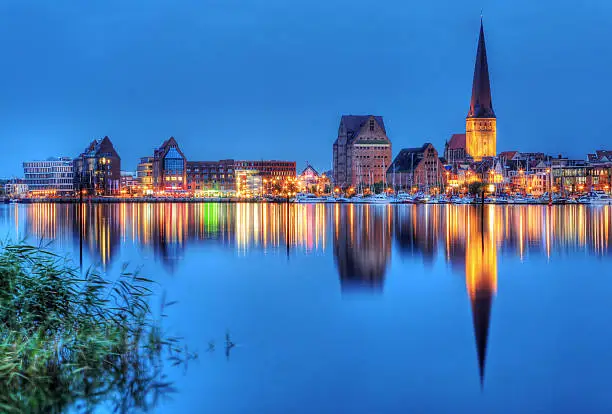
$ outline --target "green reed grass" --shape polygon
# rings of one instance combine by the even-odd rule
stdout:
[[[104,278],[96,270],[90,270],[83,276],[64,258],[42,248],[23,244],[0,247],[0,412],[62,412],[71,408],[87,412],[103,404],[114,411],[126,412],[151,409],[161,396],[173,391],[172,386],[162,372],[163,360],[170,359],[173,364],[180,364],[194,357],[179,342],[178,338],[168,338],[162,333],[161,316],[155,317],[149,303],[152,293],[153,281],[125,269],[114,279]]]

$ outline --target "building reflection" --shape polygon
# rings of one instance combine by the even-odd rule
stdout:
[[[105,267],[116,260],[124,246],[129,244],[160,261],[168,271],[174,272],[190,246],[216,244],[235,250],[238,255],[244,256],[257,251],[286,255],[325,252],[330,242],[342,286],[367,286],[377,289],[382,287],[394,244],[400,257],[415,257],[427,264],[443,258],[457,275],[468,271],[474,233],[479,230],[474,226],[476,206],[418,206],[270,204],[229,204],[209,203],[187,204],[86,204],[81,205],[37,204],[5,207],[1,219],[17,239],[27,237],[30,242],[51,241],[62,251],[81,249],[89,262]],[[491,232],[500,254],[526,259],[530,256],[561,256],[582,252],[595,256],[610,255],[611,207],[565,206],[533,206],[485,207],[493,215],[492,222],[486,217],[483,236],[486,240]]]
[[[342,290],[364,289],[382,291],[386,271],[391,255],[392,210],[390,206],[373,206],[365,205],[361,206],[349,205],[345,206],[335,205],[333,209],[333,251]]]
[[[467,210],[467,221],[465,243],[465,269],[466,287],[471,304],[481,387],[484,385],[484,380],[491,311],[493,299],[497,289],[497,247],[495,230],[499,224],[496,220],[496,209],[492,206],[483,206]]]

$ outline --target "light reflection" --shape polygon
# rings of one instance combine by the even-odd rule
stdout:
[[[132,243],[143,248],[152,247],[164,262],[179,262],[188,244],[210,241],[234,248],[240,256],[253,251],[284,252],[288,246],[290,252],[312,253],[326,250],[331,237],[336,255],[357,254],[341,246],[344,242],[352,250],[377,251],[376,258],[371,258],[380,268],[378,273],[383,274],[391,253],[391,241],[395,243],[399,256],[418,256],[427,264],[433,262],[439,254],[458,271],[465,267],[466,249],[474,231],[473,225],[479,206],[419,206],[413,205],[391,206],[300,204],[222,204],[212,203],[190,204],[96,204],[81,206],[81,215],[77,206],[42,203],[8,207],[4,221],[13,226],[12,237],[27,236],[30,241],[51,240],[63,247],[78,241],[79,225],[83,231],[84,244],[91,255],[105,266],[116,257],[121,244]],[[484,226],[492,235],[492,239],[504,255],[515,255],[521,259],[534,255],[544,255],[549,258],[581,251],[593,255],[607,255],[610,250],[610,206],[597,207],[577,206],[489,206]]]

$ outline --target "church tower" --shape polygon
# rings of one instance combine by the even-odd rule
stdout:
[[[472,93],[469,112],[466,118],[466,149],[468,154],[476,161],[480,161],[484,157],[492,157],[496,156],[496,117],[493,109],[486,51],[483,25],[481,18],[480,32],[473,80]]]

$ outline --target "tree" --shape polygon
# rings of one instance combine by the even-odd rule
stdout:
[[[480,182],[473,182],[469,184],[468,189],[469,194],[474,195],[476,196],[481,194],[485,191],[486,187],[484,183]]]

